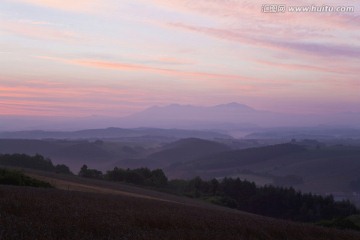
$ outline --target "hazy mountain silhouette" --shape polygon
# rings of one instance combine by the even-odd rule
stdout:
[[[169,128],[175,127],[176,128],[205,129],[221,129],[244,128],[257,128],[258,126],[250,121],[248,121],[247,115],[253,115],[258,112],[250,107],[242,104],[234,103],[226,104],[209,107],[186,105],[173,104],[162,107],[155,106],[121,119],[121,123],[142,126],[160,127]]]
[[[279,127],[305,127],[323,125],[335,126],[360,127],[360,112],[348,112],[329,114],[295,114],[258,110],[243,104],[233,102],[214,106],[200,106],[173,104],[165,106],[155,106],[122,118],[99,116],[93,116],[78,118],[20,117],[8,117],[0,116],[0,131],[29,130],[73,130],[114,127],[123,128],[137,128],[141,127],[154,128],[204,129],[227,130],[252,130],[260,128]]]
[[[159,127],[168,128],[203,129],[235,130],[244,129],[248,129],[252,130],[261,127],[278,127],[309,126],[315,126],[321,124],[348,126],[360,126],[360,113],[344,113],[320,115],[312,114],[302,115],[304,114],[291,114],[258,110],[243,104],[233,102],[231,103],[207,107],[199,106],[173,104],[161,107],[156,106],[120,119],[120,123],[124,125],[133,126]]]

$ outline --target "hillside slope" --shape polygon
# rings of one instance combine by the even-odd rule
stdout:
[[[36,189],[21,187],[0,186],[0,203],[2,211],[1,218],[2,239],[89,239],[218,239],[264,239],[268,240],[289,239],[298,240],[302,239],[311,240],[360,239],[360,233],[347,231],[342,231],[318,227],[308,224],[302,224],[278,220],[227,209],[195,201],[197,205],[187,202],[177,202],[171,197],[167,198],[164,193],[159,200],[148,194],[149,190],[134,196],[130,194],[110,193],[79,192],[73,191]],[[97,186],[95,181],[81,182],[90,189]],[[66,180],[72,182],[72,177]]]

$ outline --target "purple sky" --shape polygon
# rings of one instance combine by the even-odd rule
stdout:
[[[262,13],[262,5],[272,1],[212,0],[70,0],[2,0],[0,10],[0,115],[80,117],[90,115],[123,116],[156,105],[175,103],[209,106],[229,102],[240,102],[258,109],[296,113],[360,111],[360,1],[337,0],[325,1],[291,1],[279,0],[274,2],[300,6],[307,5],[354,6],[355,11],[350,13],[304,13]]]

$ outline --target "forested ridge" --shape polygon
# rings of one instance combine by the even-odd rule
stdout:
[[[200,198],[213,203],[228,207],[261,215],[284,219],[305,222],[315,222],[326,219],[343,218],[358,213],[356,207],[348,201],[336,202],[332,196],[322,196],[309,193],[303,193],[292,188],[281,187],[277,187],[270,185],[260,187],[251,182],[237,178],[225,178],[221,180],[213,179],[209,181],[205,181],[198,177],[189,181],[181,180],[174,180],[169,182],[170,188],[172,190],[190,197]]]
[[[104,174],[100,171],[88,168],[85,164],[79,172],[79,176],[134,184],[142,186],[149,186],[159,190],[189,197],[202,199],[209,202],[223,206],[266,216],[283,219],[304,222],[317,222],[323,220],[328,220],[344,218],[358,213],[357,209],[353,204],[348,201],[336,202],[332,196],[324,196],[308,193],[304,193],[295,190],[291,187],[276,187],[271,185],[259,186],[252,182],[238,178],[211,179],[207,181],[197,177],[190,180],[182,180],[178,179],[169,181],[161,169],[151,170],[147,168],[129,169],[123,169],[116,167],[112,170],[108,171]]]

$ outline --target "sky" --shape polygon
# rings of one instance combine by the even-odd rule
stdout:
[[[64,117],[104,116],[121,117],[156,105],[161,106],[174,103],[208,106],[231,102],[238,102],[258,109],[281,112],[300,113],[360,112],[360,2],[356,0],[311,0],[250,0],[75,0],[1,0],[0,9],[0,116],[60,116]],[[288,6],[352,6],[355,12],[289,12]],[[285,12],[272,13],[264,12],[264,4],[286,4]]]

